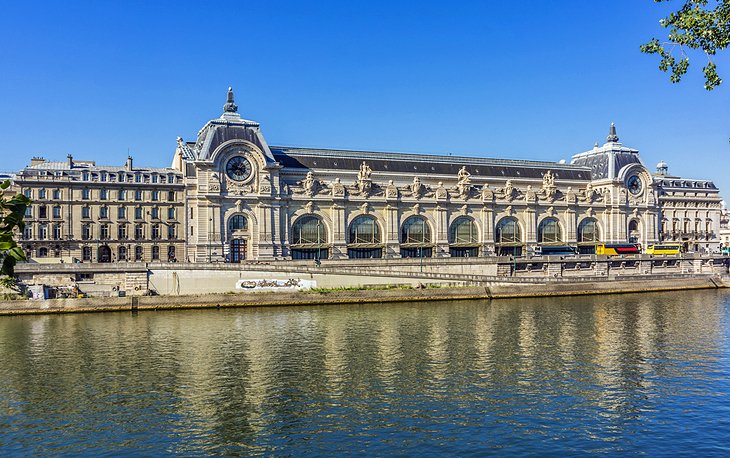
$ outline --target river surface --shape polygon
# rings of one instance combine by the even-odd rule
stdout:
[[[441,456],[618,454],[730,456],[730,293],[719,291],[686,292],[575,298],[308,307],[294,307],[0,317],[0,454],[5,455],[236,455],[319,456],[358,455]]]

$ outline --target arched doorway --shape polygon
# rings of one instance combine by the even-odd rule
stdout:
[[[628,243],[640,243],[641,237],[639,220],[633,219],[628,223]]]
[[[232,216],[228,220],[228,252],[226,257],[226,261],[232,263],[240,263],[247,258],[247,251],[248,219],[243,215],[237,214]]]
[[[105,245],[104,246],[100,246],[98,250],[98,262],[103,263],[110,263],[112,259],[112,252],[110,247]]]

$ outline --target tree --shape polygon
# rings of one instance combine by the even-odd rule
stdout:
[[[14,268],[18,260],[25,260],[25,254],[21,247],[17,245],[15,238],[16,233],[23,230],[25,225],[23,219],[27,208],[31,203],[30,199],[20,193],[7,200],[3,192],[8,189],[11,182],[6,180],[0,184],[0,285],[5,286],[11,286],[15,285]]]
[[[716,65],[712,59],[718,51],[726,49],[730,43],[730,0],[683,0],[684,4],[679,10],[660,20],[660,25],[665,28],[669,28],[668,41],[661,42],[655,38],[640,47],[641,51],[648,54],[658,54],[660,58],[659,69],[664,72],[671,72],[670,81],[677,84],[686,73],[689,66],[689,57],[686,53],[690,50],[701,50],[707,56],[707,63],[703,68],[705,79],[705,89],[711,90],[723,83],[716,70]],[[667,2],[672,0],[653,0],[657,2]]]

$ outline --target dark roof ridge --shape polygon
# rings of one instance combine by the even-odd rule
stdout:
[[[519,159],[511,159],[489,158],[470,156],[450,156],[422,153],[385,152],[339,149],[280,146],[269,146],[273,153],[291,153],[309,156],[326,156],[331,157],[346,154],[352,159],[355,154],[360,159],[384,159],[405,161],[412,160],[425,159],[431,162],[435,161],[449,163],[456,161],[472,164],[487,165],[501,165],[530,166],[543,168],[548,167],[570,169],[584,169],[588,167],[577,165],[548,161],[543,161]]]

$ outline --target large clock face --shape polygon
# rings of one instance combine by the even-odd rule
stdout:
[[[637,195],[641,193],[643,185],[641,179],[637,175],[633,175],[628,178],[627,183],[627,188],[632,194]]]
[[[226,167],[226,172],[227,176],[233,180],[238,181],[244,181],[248,179],[251,175],[252,171],[252,167],[250,161],[242,156],[237,156],[232,158],[227,162]]]

